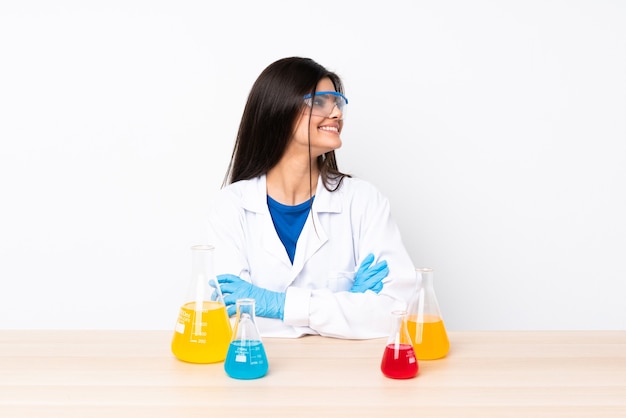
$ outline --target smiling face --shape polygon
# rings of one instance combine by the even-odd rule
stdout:
[[[311,158],[314,159],[323,154],[340,148],[342,144],[340,136],[343,126],[343,115],[340,109],[335,105],[327,116],[310,115],[310,107],[304,106],[301,116],[297,119],[293,135],[288,146],[288,153],[302,154],[309,158],[308,150],[309,148],[309,135],[310,133]],[[323,78],[316,87],[316,91],[335,91],[335,87],[329,78]]]

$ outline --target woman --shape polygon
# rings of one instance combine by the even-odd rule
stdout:
[[[250,297],[256,300],[257,325],[262,336],[295,337],[311,334],[342,338],[373,338],[387,336],[390,326],[390,311],[405,308],[416,283],[414,267],[403,245],[398,228],[391,218],[388,200],[370,184],[338,171],[334,150],[342,145],[340,135],[347,103],[340,78],[311,59],[293,57],[279,60],[268,66],[259,76],[251,90],[245,107],[224,185],[213,202],[209,216],[210,242],[216,246],[215,264],[221,289],[230,315],[235,314],[235,299]]]

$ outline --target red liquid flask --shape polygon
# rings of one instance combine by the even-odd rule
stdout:
[[[383,355],[381,363],[381,371],[386,377],[396,379],[407,379],[415,377],[418,372],[418,363],[410,337],[406,326],[407,315],[407,311],[394,311],[392,314],[392,331],[389,336]]]

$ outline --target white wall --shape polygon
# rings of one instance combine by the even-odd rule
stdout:
[[[343,147],[338,153],[340,168],[373,182],[392,200],[392,208],[416,265],[434,267],[438,297],[448,329],[626,329],[626,220],[626,2],[604,0],[572,1],[314,1],[169,2],[146,0],[102,1],[38,1],[0,2],[0,328],[67,328],[172,329],[191,269],[189,246],[204,241],[204,214],[211,194],[220,186],[247,93],[260,71],[275,59],[292,55],[309,56],[343,76],[350,102]]]

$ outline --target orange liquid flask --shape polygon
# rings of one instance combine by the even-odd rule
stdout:
[[[392,319],[392,325],[391,332],[388,338],[381,362],[381,371],[386,377],[396,379],[409,379],[416,376],[419,368],[418,363],[408,331],[406,322],[407,316],[407,311],[394,311],[391,313]]]
[[[205,245],[192,246],[192,279],[187,294],[187,300],[182,306],[176,323],[171,345],[172,352],[180,360],[193,363],[212,363],[221,362],[225,360],[232,335],[231,325],[217,280],[213,275],[213,246]]]
[[[409,305],[407,323],[408,331],[414,346],[417,358],[421,360],[432,360],[445,357],[448,353],[450,348],[450,344],[433,286],[433,270],[428,268],[416,269],[418,277],[418,287],[416,293],[411,301]]]

